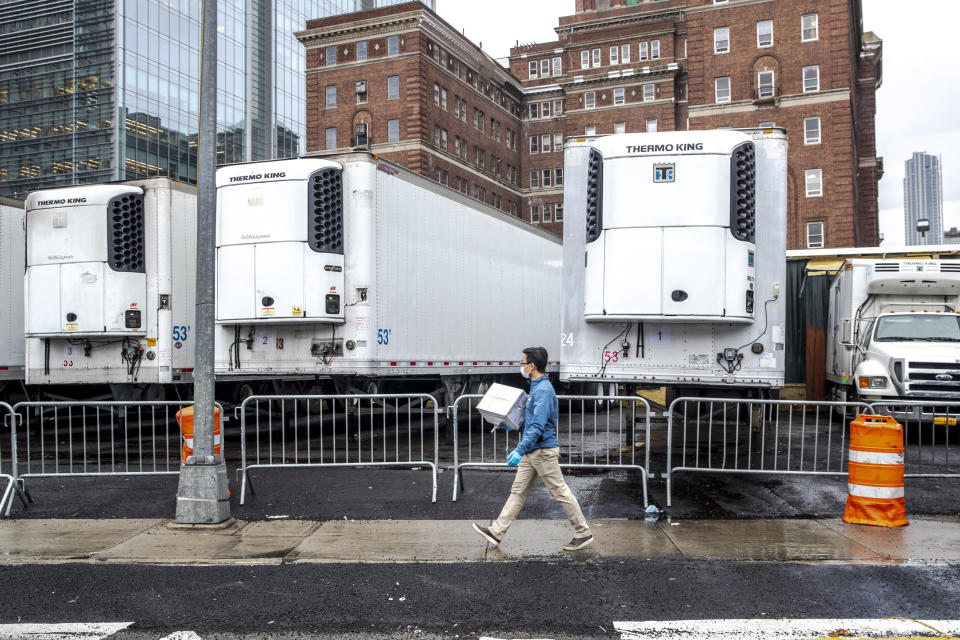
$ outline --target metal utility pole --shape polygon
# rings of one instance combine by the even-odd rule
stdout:
[[[230,518],[226,468],[223,457],[214,454],[214,332],[216,185],[215,176],[217,152],[217,0],[203,0],[201,19],[201,68],[198,152],[197,251],[195,342],[196,346],[194,380],[194,451],[181,468],[175,521],[179,524],[217,524]]]

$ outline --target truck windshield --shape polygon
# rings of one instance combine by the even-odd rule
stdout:
[[[960,316],[954,315],[925,315],[900,315],[882,316],[877,320],[875,337],[876,341],[931,341],[960,342]]]

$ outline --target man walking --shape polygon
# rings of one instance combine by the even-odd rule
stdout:
[[[580,550],[593,542],[593,537],[576,499],[564,481],[559,463],[559,443],[557,438],[558,404],[557,396],[545,372],[548,360],[547,351],[541,347],[524,348],[521,364],[521,375],[531,380],[529,397],[525,409],[525,416],[521,440],[515,449],[507,455],[507,464],[518,468],[509,496],[498,518],[487,528],[474,523],[473,528],[494,547],[498,545],[519,513],[537,476],[541,478],[552,498],[561,503],[567,517],[574,529],[574,538],[562,548],[567,551]]]

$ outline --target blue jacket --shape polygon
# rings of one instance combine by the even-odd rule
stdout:
[[[531,383],[528,401],[525,406],[525,418],[522,430],[522,439],[515,449],[519,454],[524,455],[536,449],[558,447],[557,430],[559,407],[557,396],[547,376],[544,375]]]

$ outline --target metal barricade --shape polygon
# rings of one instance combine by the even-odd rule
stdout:
[[[892,416],[904,427],[905,478],[960,478],[960,401],[882,401],[869,403],[874,414]]]
[[[642,479],[644,507],[648,506],[648,483],[650,459],[650,409],[646,399],[634,396],[558,396],[560,412],[557,426],[560,449],[561,469],[618,469],[639,471]],[[452,500],[456,501],[463,482],[462,470],[466,468],[506,468],[505,456],[519,443],[519,433],[505,431],[487,423],[474,410],[483,395],[465,394],[456,399],[452,407],[454,436],[454,483]],[[460,433],[463,422],[459,415],[461,407],[466,409],[466,434]],[[643,447],[642,457],[636,452]]]
[[[16,443],[16,431],[14,427],[16,420],[16,416],[12,407],[6,403],[0,403],[0,411],[3,415],[3,425],[10,428],[10,446],[9,453],[5,452],[3,445],[3,438],[0,438],[0,481],[6,481],[7,483],[0,497],[0,516],[9,515],[14,495],[18,494],[21,500],[25,501],[25,497],[19,486],[19,482],[17,478]]]
[[[682,397],[672,401],[668,411],[667,444],[667,506],[672,506],[672,480],[674,474],[701,472],[718,473],[846,476],[848,451],[847,426],[859,413],[872,411],[868,404],[853,402],[820,402]],[[677,448],[679,452],[676,467],[674,458]]]
[[[13,406],[16,478],[22,483],[24,478],[178,474],[181,462],[181,435],[176,419],[177,410],[191,405],[192,401],[89,401],[85,402],[22,402]]]
[[[432,501],[436,502],[438,467],[438,440],[440,411],[436,399],[427,394],[370,395],[292,395],[248,397],[236,410],[240,417],[242,449],[242,480],[240,504],[244,504],[248,486],[255,493],[248,473],[253,469],[277,469],[331,467],[429,467],[432,473]]]

